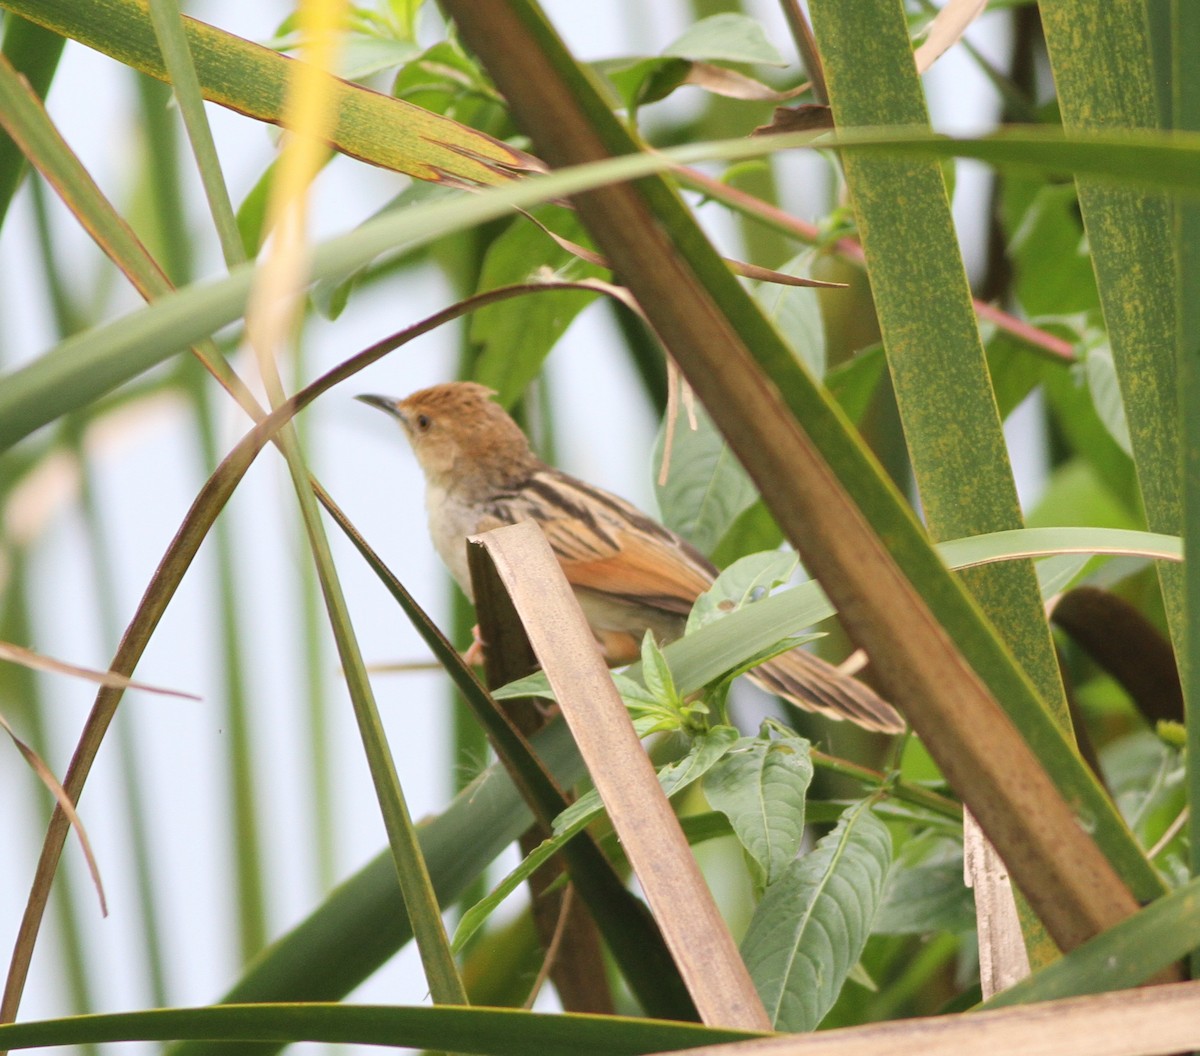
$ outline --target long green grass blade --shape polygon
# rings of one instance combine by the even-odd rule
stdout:
[[[65,341],[29,365],[0,378],[0,452],[52,419],[88,402],[242,317],[254,271],[244,264],[220,280],[194,284],[143,309]],[[526,207],[583,190],[709,158],[737,159],[810,144],[810,134],[674,148],[657,154],[621,157],[524,181],[469,197],[436,203],[379,218],[316,246],[310,274],[313,280],[339,278],[376,259],[507,214],[512,207]],[[1020,164],[1065,171],[1076,169],[1166,187],[1191,187],[1200,192],[1200,138],[1149,136],[1138,142],[1097,136],[1083,143],[1029,133],[957,141],[921,132],[905,135],[892,132],[880,135],[859,133],[836,140],[842,149],[972,157],[1000,164]]]
[[[1182,525],[1179,482],[1181,448],[1177,408],[1178,375],[1175,348],[1175,277],[1167,247],[1172,244],[1170,205],[1161,195],[1103,185],[1077,176],[1079,203],[1088,237],[1106,327],[1121,389],[1140,489],[1150,529],[1175,534]],[[1043,0],[1040,7],[1065,130],[1114,131],[1153,129],[1159,125],[1149,43],[1142,4],[1110,4],[1099,8],[1079,0]],[[1160,565],[1160,581],[1177,655],[1182,655],[1185,629],[1182,571]]]
[[[1196,710],[1200,705],[1200,299],[1193,295],[1200,286],[1200,205],[1190,201],[1176,201],[1173,219],[1173,253],[1176,276],[1176,354],[1178,367],[1180,435],[1184,453],[1182,468],[1182,509],[1185,561],[1183,582],[1185,626],[1181,671],[1188,718],[1187,733],[1190,873],[1200,877],[1200,721]],[[1169,8],[1169,57],[1158,70],[1157,83],[1171,85],[1170,94],[1160,91],[1160,104],[1165,96],[1170,102],[1170,128],[1200,131],[1200,8],[1183,0],[1173,0],[1168,4],[1152,5],[1160,9]],[[1200,953],[1192,952],[1192,978],[1200,977]]]
[[[176,0],[149,0],[149,14],[169,81],[172,85],[186,127],[215,226],[219,236],[227,265],[237,264],[245,260],[245,252],[238,229],[231,200],[225,183],[210,126],[204,111],[202,92],[188,42],[186,28]]]
[[[18,16],[10,16],[4,23],[3,55],[22,76],[26,78],[37,95],[44,98],[52,80],[65,43],[62,37]],[[0,135],[0,223],[6,214],[13,195],[18,187],[25,165],[24,155],[9,137]]]
[[[0,1026],[0,1044],[9,1050],[73,1044],[90,1039],[100,1042],[206,1040],[216,1043],[212,1050],[229,1052],[229,1042],[240,1042],[238,1052],[246,1052],[256,1041],[276,1045],[307,1041],[470,1052],[494,1056],[526,1056],[531,1052],[553,1056],[614,1056],[671,1051],[752,1039],[763,1035],[684,1024],[603,1016],[538,1014],[520,1010],[486,1009],[444,1009],[396,1006],[291,1005],[169,1009]]]
[[[852,196],[908,450],[931,536],[946,539],[1019,528],[1023,522],[941,169],[936,162],[851,154],[843,158],[846,180]],[[838,129],[929,124],[923,91],[913,62],[907,24],[901,5],[865,0],[816,2],[811,9],[824,63],[826,82]],[[1062,724],[1068,723],[1056,658],[1031,564],[1014,562],[971,573],[963,578]],[[874,28],[866,41],[860,27],[869,22]]]

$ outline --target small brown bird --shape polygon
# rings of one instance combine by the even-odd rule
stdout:
[[[372,394],[357,398],[399,419],[425,476],[428,523],[435,548],[468,598],[472,593],[464,540],[470,535],[530,519],[540,524],[576,595],[609,665],[636,661],[644,632],[649,628],[664,643],[680,637],[695,599],[711,585],[718,569],[690,544],[623,500],[544,464],[533,452],[522,430],[491,397],[495,393],[475,382],[456,382],[433,386],[398,400]],[[898,732],[905,726],[899,714],[868,687],[799,647],[773,659],[748,674],[754,682],[807,710],[850,721],[873,731]]]

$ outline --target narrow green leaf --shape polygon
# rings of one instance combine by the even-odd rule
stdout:
[[[942,174],[934,162],[848,155],[842,160],[859,225],[876,308],[913,469],[930,533],[937,540],[1022,527],[1020,507]],[[821,1],[813,5],[814,29],[821,44],[831,105],[839,128],[887,125],[922,126],[929,121],[919,77],[908,57],[911,47],[900,4],[884,8],[872,0]],[[1031,565],[1019,562],[969,573],[964,580],[1060,722],[1067,725],[1066,706],[1051,638]],[[920,231],[921,253],[908,252],[914,231]],[[870,41],[864,41],[861,26],[870,21],[874,28]]]
[[[1165,247],[1172,244],[1172,212],[1168,199],[1145,191],[1102,184],[1081,174],[1076,181],[1109,341],[1118,378],[1148,526],[1155,531],[1179,533],[1183,525],[1179,469],[1182,451],[1177,398],[1179,381],[1175,346],[1177,277]],[[1040,8],[1065,131],[1101,131],[1156,129],[1160,121],[1144,5],[1113,4],[1093,9],[1076,0],[1042,0]],[[1181,569],[1160,564],[1159,574],[1168,621],[1177,654],[1182,656],[1187,629]],[[1194,174],[1191,188],[1200,187]]]
[[[776,1029],[797,1032],[814,1030],[836,999],[845,980],[862,954],[882,893],[891,858],[891,839],[886,827],[872,815],[869,800],[847,808],[835,829],[820,841],[814,850],[791,866],[777,883],[768,888],[750,923],[740,949]]]
[[[244,264],[222,279],[188,286],[149,306],[66,341],[22,369],[0,378],[0,452],[55,417],[89,402],[242,316],[254,270]],[[379,219],[315,247],[310,273],[313,279],[348,275],[364,264],[506,214],[514,206],[525,207],[602,185],[713,157],[735,159],[808,144],[810,135],[800,134],[669,149],[654,155],[622,156],[462,198]],[[1200,136],[1141,137],[1141,142],[1102,136],[1083,142],[1069,142],[1031,132],[990,136],[977,140],[952,140],[927,134],[840,136],[836,143],[844,150],[884,152],[897,149],[936,156],[967,156],[995,162],[1089,171],[1160,187],[1188,187],[1200,160]]]
[[[448,180],[489,185],[508,181],[512,172],[527,168],[528,157],[483,133],[400,100],[336,78],[330,78],[336,121],[330,137],[334,147],[342,152],[420,179],[442,182]],[[187,37],[205,98],[263,121],[279,123],[283,116],[284,99],[291,59],[192,18],[185,19]],[[84,5],[71,0],[4,0],[3,6],[66,37],[71,38],[160,80],[167,75],[145,5],[133,0],[92,0]]]
[[[9,17],[4,24],[3,55],[22,76],[26,78],[37,95],[44,98],[55,73],[65,42],[62,37],[20,17]],[[2,222],[24,171],[25,159],[19,148],[7,137],[0,134],[0,222]]]
[[[287,1004],[231,1007],[166,1009],[0,1025],[0,1045],[10,1050],[108,1042],[192,1040],[195,1045],[210,1042],[202,1051],[228,1052],[233,1041],[239,1051],[303,1041],[482,1053],[492,1056],[524,1056],[532,1051],[549,1056],[611,1056],[615,1053],[649,1053],[748,1040],[762,1035],[682,1023],[615,1017],[533,1013],[517,1009],[445,1009],[422,1007]],[[564,1033],[564,1021],[569,1019],[570,1029]]]

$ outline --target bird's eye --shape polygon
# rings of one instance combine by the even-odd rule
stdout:
[[[415,423],[419,431],[424,432],[430,428],[432,421],[428,415],[424,414],[418,414],[415,419]]]

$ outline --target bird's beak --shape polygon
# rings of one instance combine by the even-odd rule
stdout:
[[[369,394],[362,394],[355,397],[359,401],[379,409],[403,422],[405,417],[398,407],[398,401],[381,395]]]

